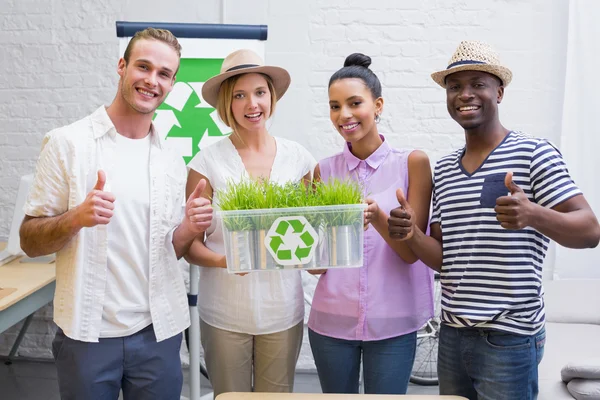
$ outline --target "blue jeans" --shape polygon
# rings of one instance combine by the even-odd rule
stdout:
[[[532,336],[519,335],[485,329],[455,328],[442,324],[440,334],[438,356],[438,371],[440,394],[463,396],[471,400],[536,400],[538,392],[538,366],[543,356],[545,340],[545,329]]]
[[[179,353],[182,338],[180,334],[157,343],[152,324],[137,333],[126,337],[101,339],[95,343],[79,341],[69,338],[59,328],[52,344],[52,350],[56,364],[61,400],[117,400],[122,388],[125,399],[144,400],[179,400],[182,388],[183,379]]]
[[[309,339],[323,393],[358,393],[360,364],[362,353],[365,390],[367,394],[405,394],[408,384],[415,356],[416,344],[416,332],[388,339],[376,341],[356,341],[339,339],[321,335],[309,329]]]

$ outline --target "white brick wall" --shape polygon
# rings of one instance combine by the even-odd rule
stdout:
[[[20,175],[32,173],[43,134],[48,130],[84,116],[102,103],[109,103],[115,94],[117,45],[114,20],[219,23],[221,2],[225,1],[225,23],[268,24],[267,62],[288,68],[292,76],[292,86],[280,103],[271,129],[272,133],[296,140],[304,145],[319,159],[340,150],[342,142],[328,120],[327,83],[332,73],[342,66],[344,58],[352,52],[361,51],[373,58],[373,68],[384,85],[385,108],[380,128],[393,145],[425,149],[432,161],[460,146],[464,140],[462,130],[447,116],[444,92],[428,77],[431,72],[443,68],[460,40],[477,39],[489,42],[499,50],[504,61],[514,71],[514,80],[507,90],[500,110],[505,127],[523,130],[558,142],[561,119],[566,43],[567,2],[560,0],[486,0],[477,2],[460,0],[381,0],[372,2],[361,0],[262,0],[247,2],[239,0],[205,2],[179,0],[176,7],[165,7],[164,2],[139,0],[94,2],[86,0],[0,0],[0,197],[0,239],[7,237]],[[44,309],[36,318],[22,346],[21,355],[49,357],[49,309]],[[6,354],[17,332],[16,327],[0,336],[0,353]],[[302,351],[299,368],[313,368],[307,340]]]

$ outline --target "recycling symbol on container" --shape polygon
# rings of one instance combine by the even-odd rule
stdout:
[[[318,234],[303,216],[293,216],[291,217],[280,217],[273,223],[267,234],[265,245],[267,249],[279,265],[290,265],[307,264],[312,260],[318,240]]]

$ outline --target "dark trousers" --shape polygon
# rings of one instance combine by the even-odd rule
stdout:
[[[484,329],[470,328],[455,328],[442,324],[440,334],[438,354],[438,370],[440,394],[462,396],[472,400],[536,400],[538,392],[538,366],[543,356],[545,340],[545,329],[533,335],[520,335]]]
[[[52,349],[57,368],[59,388],[62,400],[117,400],[122,388],[124,399],[139,400],[179,400],[182,388],[183,380],[179,354],[182,337],[180,334],[160,342],[156,341],[153,326],[149,326],[140,331],[127,337],[101,339],[96,343],[78,341],[65,336],[62,330],[58,329],[52,345]]]

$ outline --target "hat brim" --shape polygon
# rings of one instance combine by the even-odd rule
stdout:
[[[432,78],[438,85],[446,89],[446,85],[445,81],[447,76],[454,73],[462,71],[480,71],[489,73],[498,77],[506,88],[512,79],[512,72],[507,68],[499,65],[481,64],[464,64],[430,74]]]
[[[205,82],[202,88],[202,96],[205,101],[215,108],[217,103],[220,87],[225,80],[234,76],[249,73],[259,73],[267,75],[271,78],[278,101],[285,94],[291,82],[291,78],[288,72],[283,68],[272,66],[257,66],[255,67],[243,68],[223,73],[211,78]]]

